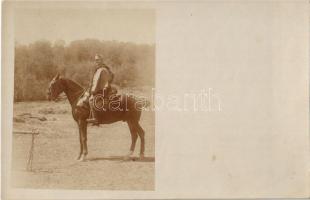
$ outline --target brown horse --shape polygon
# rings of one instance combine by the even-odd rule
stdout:
[[[71,105],[72,109],[72,115],[74,119],[77,123],[79,128],[80,146],[80,152],[77,160],[81,161],[85,160],[87,153],[88,155],[87,140],[87,121],[90,111],[88,106],[87,108],[83,107],[77,106],[78,101],[85,91],[80,85],[71,80],[64,78],[60,77],[58,73],[53,79],[50,83],[47,95],[48,95],[48,100],[52,100],[56,101],[59,95],[64,92],[68,99]],[[131,137],[131,144],[129,152],[124,158],[126,160],[130,158],[134,151],[137,138],[139,136],[141,141],[140,152],[140,159],[144,159],[145,141],[144,137],[145,133],[139,123],[140,118],[141,114],[141,106],[137,106],[139,100],[131,95],[117,95],[117,98],[120,100],[118,109],[104,111],[99,114],[99,120],[100,124],[108,124],[113,123],[119,121],[123,121],[127,122],[130,131]]]

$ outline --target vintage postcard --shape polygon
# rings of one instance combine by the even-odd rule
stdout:
[[[154,2],[68,1],[3,1],[2,8],[2,192],[4,199],[118,199],[251,198],[305,198],[309,197],[309,20],[308,1],[270,2],[226,1],[177,2],[163,1]]]

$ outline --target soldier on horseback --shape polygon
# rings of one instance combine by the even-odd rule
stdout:
[[[112,94],[116,94],[117,93],[116,89],[111,87],[111,84],[114,78],[114,74],[106,64],[104,64],[102,56],[96,53],[95,58],[95,63],[96,69],[91,81],[88,93],[88,97],[90,95],[89,99],[89,103],[91,112],[91,118],[86,121],[95,124],[93,125],[97,125],[99,124],[98,117],[98,112],[103,111],[105,111],[109,109],[109,98]]]

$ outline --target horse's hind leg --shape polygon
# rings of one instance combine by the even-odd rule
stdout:
[[[136,142],[138,137],[136,128],[132,122],[128,122],[128,126],[130,130],[131,138],[131,144],[129,152],[126,156],[125,159],[129,159],[130,157],[133,153],[135,148]]]
[[[82,132],[81,134],[82,131],[80,127],[79,128],[79,136],[80,146],[80,150],[79,154],[77,158],[77,160],[80,160],[83,150],[82,139]]]
[[[145,144],[145,137],[144,139],[145,134],[144,130],[142,128],[139,123],[140,122],[136,122],[137,131],[141,141],[140,152],[140,159],[143,159],[144,158]]]

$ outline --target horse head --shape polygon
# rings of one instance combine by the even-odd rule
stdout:
[[[59,95],[60,94],[64,91],[64,87],[63,85],[59,74],[57,74],[52,80],[49,85],[49,87],[47,93],[47,99],[50,100],[56,101]]]

